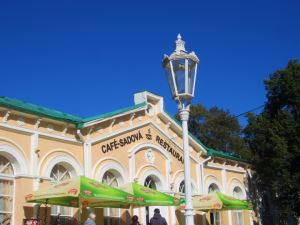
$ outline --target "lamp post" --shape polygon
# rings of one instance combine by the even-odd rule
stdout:
[[[173,99],[177,102],[179,113],[180,118],[182,122],[183,138],[184,162],[185,196],[186,205],[185,206],[185,225],[194,225],[194,212],[192,204],[191,182],[190,167],[190,153],[188,139],[188,123],[190,103],[192,98],[194,97],[194,91],[196,78],[197,66],[199,60],[194,52],[188,53],[185,49],[185,43],[181,37],[179,33],[175,42],[176,46],[175,51],[169,56],[165,55],[162,63],[165,70],[171,91]]]

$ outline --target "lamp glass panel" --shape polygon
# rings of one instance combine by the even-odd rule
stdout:
[[[185,59],[175,59],[177,60],[173,60],[172,63],[175,76],[175,80],[178,94],[184,94],[185,92]]]
[[[172,94],[172,96],[176,96],[174,84],[172,76],[172,71],[170,63],[170,61],[164,65],[165,72],[167,77],[168,81]]]
[[[190,59],[188,59],[188,90],[187,92],[191,95],[193,95],[193,91],[195,87],[194,86],[195,77],[196,73],[196,62]]]

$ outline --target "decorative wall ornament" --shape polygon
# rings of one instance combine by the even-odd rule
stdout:
[[[69,125],[65,126],[63,130],[61,135],[64,136],[65,136],[68,130],[68,126]]]
[[[161,120],[158,118],[157,117],[156,122],[159,126],[161,124]]]
[[[41,121],[40,117],[38,120],[37,118],[35,125],[34,126],[34,130],[37,130],[38,129],[41,122]]]
[[[155,159],[155,157],[154,153],[152,149],[148,149],[145,153],[145,157],[147,162],[150,163],[154,163]]]
[[[132,126],[133,125],[133,121],[136,114],[134,113],[133,113],[130,118],[130,126]]]
[[[101,134],[105,131],[100,127],[97,129],[97,131],[100,135]]]
[[[146,111],[147,113],[150,117],[154,115],[154,107],[150,104],[148,102],[148,107]]]
[[[142,115],[139,115],[138,118],[139,121],[142,121],[143,117]]]
[[[124,126],[126,124],[122,121],[120,121],[119,124],[120,127]]]
[[[52,133],[54,130],[54,128],[52,124],[49,124],[47,127],[47,129],[48,133]]]
[[[20,116],[21,117],[18,117],[17,121],[17,125],[20,126],[24,126],[25,122],[24,118]]]
[[[8,118],[11,112],[10,111],[6,111],[6,112],[3,118],[2,117],[2,122],[6,123],[8,120]]]

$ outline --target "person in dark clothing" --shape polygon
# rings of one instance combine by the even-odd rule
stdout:
[[[132,222],[131,225],[141,225],[138,220],[138,216],[134,215],[132,218]]]
[[[167,225],[167,223],[164,217],[161,216],[160,211],[157,207],[154,211],[154,215],[151,219],[150,221],[150,225]]]

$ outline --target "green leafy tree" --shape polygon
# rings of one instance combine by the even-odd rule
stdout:
[[[264,109],[262,113],[256,116],[253,114],[248,114],[248,124],[244,131],[246,141],[253,154],[254,163],[253,166],[256,173],[257,186],[261,195],[263,210],[262,212],[265,219],[263,224],[287,224],[288,218],[292,216],[300,217],[300,121],[300,65],[298,61],[293,60],[288,63],[287,67],[274,73],[264,82],[267,93],[267,101]],[[276,215],[279,217],[277,222],[273,220]]]
[[[193,134],[207,146],[214,149],[221,150],[233,153],[237,153],[242,156],[246,158],[250,158],[250,153],[247,149],[246,145],[241,135],[242,130],[240,125],[236,117],[232,115],[229,111],[225,111],[216,107],[214,107],[207,109],[199,103],[195,105],[191,105],[190,110],[189,127],[189,131]]]

